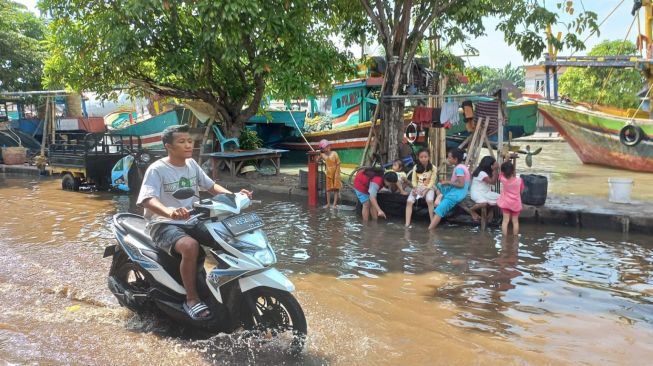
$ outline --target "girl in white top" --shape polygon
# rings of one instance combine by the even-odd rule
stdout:
[[[481,161],[476,169],[473,173],[473,177],[470,192],[470,197],[476,204],[469,209],[469,213],[475,221],[481,219],[478,211],[484,207],[491,206],[496,206],[496,204],[499,194],[492,191],[492,186],[496,184],[499,166],[494,158],[490,156],[485,156]],[[493,213],[490,210],[490,215]]]

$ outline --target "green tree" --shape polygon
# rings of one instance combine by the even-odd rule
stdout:
[[[635,70],[608,68],[568,68],[560,78],[559,83],[560,94],[565,95],[574,101],[596,104],[602,104],[622,108],[638,108],[639,100],[637,94],[644,84],[643,76],[639,71]],[[637,48],[632,42],[614,41],[605,41],[595,46],[588,54],[591,56],[637,55]]]
[[[348,16],[355,17],[362,12],[366,15],[373,29],[372,35],[384,49],[384,54],[388,65],[385,77],[386,82],[383,94],[387,99],[382,105],[383,121],[378,146],[381,153],[391,160],[397,157],[398,145],[403,133],[403,116],[404,102],[399,98],[387,98],[389,96],[399,96],[402,92],[402,80],[405,80],[419,46],[424,39],[439,39],[443,50],[454,44],[461,43],[466,44],[468,40],[486,34],[483,18],[490,16],[496,17],[500,20],[496,30],[501,31],[507,43],[514,46],[528,61],[538,58],[546,47],[546,41],[541,35],[549,24],[561,24],[560,15],[547,9],[542,1],[532,0],[386,0],[358,0],[362,10],[353,12]],[[582,49],[584,45],[576,35],[589,28],[596,29],[596,14],[589,12],[574,13],[573,6],[569,6],[570,1],[565,1],[565,12],[574,15],[572,20],[566,24],[569,31],[561,41],[551,40],[558,48]],[[342,3],[352,3],[347,0],[341,0]],[[447,70],[435,70],[441,72]]]
[[[502,85],[502,81],[508,81],[522,89],[525,87],[525,70],[521,67],[513,67],[510,63],[503,68],[493,68],[486,66],[475,67],[465,70],[465,74],[469,77],[469,84],[459,86],[455,91],[462,93],[476,93],[489,94],[493,92]]]
[[[10,0],[0,0],[0,90],[9,91],[40,90],[43,71],[43,60],[46,54],[40,44],[44,37],[46,29],[43,20],[27,10],[25,6]]]
[[[145,91],[172,97],[205,101],[214,108],[216,118],[226,124],[225,134],[238,137],[246,121],[257,112],[265,93],[282,100],[303,97],[321,90],[329,90],[334,77],[344,78],[350,67],[349,59],[329,40],[333,33],[329,18],[331,13],[327,3],[304,0],[205,0],[191,1],[169,0],[117,0],[86,2],[60,0],[40,0],[39,7],[52,17],[47,45],[51,55],[46,62],[46,81],[50,84],[64,83],[75,90],[94,90],[105,98],[115,98],[117,86],[134,93]]]

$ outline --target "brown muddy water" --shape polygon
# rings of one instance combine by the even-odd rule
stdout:
[[[114,242],[109,221],[114,213],[136,209],[127,195],[61,192],[58,181],[0,177],[0,299],[0,363],[23,364],[156,365],[267,364],[352,365],[384,364],[447,365],[490,364],[526,365],[601,364],[647,364],[653,356],[653,243],[649,237],[555,227],[525,226],[519,241],[503,241],[497,231],[480,232],[476,229],[446,225],[431,235],[420,225],[406,232],[400,222],[361,224],[353,213],[306,209],[302,202],[286,202],[275,196],[258,195],[264,202],[257,210],[264,220],[279,259],[277,267],[285,272],[297,286],[296,294],[306,313],[309,329],[307,349],[299,359],[290,359],[273,346],[252,347],[238,336],[219,335],[207,340],[194,340],[166,321],[139,318],[119,306],[105,285],[110,259],[102,259],[103,248]]]
[[[525,164],[524,155],[520,155],[518,163],[518,173],[529,174],[540,174],[546,176],[549,181],[549,192],[558,195],[592,196],[607,199],[609,190],[608,181],[609,177],[620,178],[628,178],[633,179],[632,196],[633,200],[653,200],[653,174],[633,171],[616,169],[597,165],[583,164],[569,145],[565,142],[525,142],[516,142],[523,149],[530,144],[532,152],[539,147],[543,149],[540,154],[533,156],[533,166],[529,169]]]

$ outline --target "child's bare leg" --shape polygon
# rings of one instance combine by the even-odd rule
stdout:
[[[435,207],[437,207],[441,202],[443,198],[443,194],[438,190],[436,190],[436,198],[434,204]]]
[[[503,236],[507,236],[508,234],[508,227],[510,220],[511,216],[509,213],[503,212],[502,227],[502,232]]]
[[[413,209],[413,205],[414,203],[410,201],[407,201],[406,205],[405,218],[405,226],[408,227],[410,226],[411,222],[412,215]]]
[[[511,220],[512,220],[513,230],[513,235],[517,236],[519,233],[520,228],[519,225],[519,216],[517,215],[512,215]]]
[[[434,202],[433,200],[429,200],[427,199],[426,201],[428,208],[429,215],[430,221],[433,221],[435,213],[434,212]]]
[[[333,205],[333,206],[331,207],[336,208],[339,197],[339,190],[335,190],[334,192]]]
[[[494,215],[494,206],[488,205],[487,208],[487,222],[492,222]]]
[[[327,202],[325,206],[324,207],[324,208],[328,208],[330,205],[330,199],[331,191],[327,191],[326,194],[326,198]]]
[[[370,203],[369,201],[362,204],[362,213],[363,221],[366,222],[369,220],[370,208]]]
[[[430,223],[430,224],[428,228],[429,230],[433,230],[437,227],[441,220],[441,218],[439,215],[435,214],[433,218]]]
[[[479,220],[480,218],[480,216],[477,211],[487,205],[485,204],[487,203],[480,203],[473,205],[471,208],[467,209],[466,207],[462,206],[464,210],[468,212],[472,217],[475,220]]]
[[[370,204],[370,212],[372,219],[376,220],[378,217],[378,212],[375,207]]]

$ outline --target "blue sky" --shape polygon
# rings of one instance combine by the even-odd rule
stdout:
[[[514,65],[522,65],[527,64],[518,52],[504,42],[502,33],[493,30],[498,22],[497,18],[488,18],[486,25],[488,35],[475,40],[470,44],[479,50],[480,56],[467,58],[468,66],[480,66],[485,65],[495,67],[502,67],[510,62]],[[593,36],[588,40],[587,45],[588,51],[593,46],[603,40],[623,40],[632,20],[630,13],[633,1],[627,0],[610,18],[601,28],[601,33],[599,37]],[[622,0],[574,0],[576,11],[581,11],[583,7],[598,14],[599,21],[603,20],[607,14]],[[37,13],[36,4],[37,0],[14,0],[26,5],[31,10]],[[563,0],[550,0],[547,5],[550,10],[557,10],[556,4]],[[629,38],[631,42],[635,40],[637,30],[635,26]],[[462,54],[462,46],[452,48],[455,54]],[[566,32],[562,25],[554,28],[554,34],[558,31]],[[360,55],[360,48],[351,50],[356,55]],[[370,52],[377,48],[372,46]],[[564,51],[560,54],[569,54]]]

